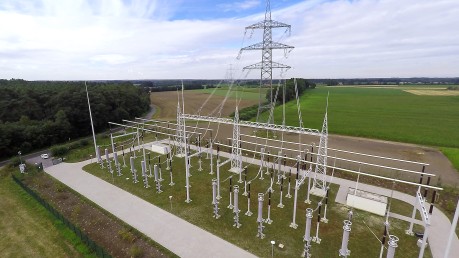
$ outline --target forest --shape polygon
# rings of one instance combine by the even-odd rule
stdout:
[[[27,153],[37,149],[48,147],[52,145],[91,134],[91,128],[84,82],[58,81],[28,81],[17,79],[0,80],[0,160],[15,155],[19,150],[23,153]],[[140,87],[135,86],[130,82],[91,82],[87,84],[94,123],[95,131],[100,132],[107,129],[109,121],[119,122],[123,119],[127,119],[140,116],[148,110],[150,102],[148,92]]]

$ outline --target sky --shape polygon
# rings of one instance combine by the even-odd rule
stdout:
[[[239,48],[262,41],[262,30],[245,31],[245,27],[263,20],[266,6],[265,0],[64,0],[0,0],[0,79],[53,80],[116,80],[139,79],[222,79],[231,71],[234,79],[259,78],[260,70],[242,71],[243,67],[261,61],[261,51],[245,51],[239,56]],[[291,51],[273,50],[273,60],[291,66],[287,71],[273,70],[273,78],[301,77],[306,78],[435,77],[459,77],[459,0],[271,0],[272,19],[292,25],[290,34],[283,28],[273,30],[273,40],[296,47]]]

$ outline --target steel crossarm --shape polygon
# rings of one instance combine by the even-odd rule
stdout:
[[[244,69],[262,69],[263,65],[263,63],[261,62],[255,64],[249,65],[243,68]],[[276,62],[272,62],[272,68],[279,68],[290,69],[291,67],[287,65],[281,64]]]
[[[267,44],[262,43],[264,42],[259,42],[243,48],[242,47],[240,51],[251,50],[261,50],[266,48],[273,49],[292,49],[295,47],[284,44],[276,42],[270,42]]]
[[[294,133],[310,135],[315,136],[321,136],[321,133],[316,129],[312,129],[299,127],[289,126],[285,126],[274,124],[256,122],[246,121],[241,121],[239,121],[239,126],[251,127],[251,128],[271,130],[278,131],[282,131],[288,133]],[[233,125],[234,121],[228,118],[215,117],[196,115],[186,114],[182,114],[182,118],[190,120],[203,121],[220,123],[224,124]]]
[[[280,22],[273,20],[264,20],[248,26],[244,28],[247,30],[258,29],[263,29],[266,27],[276,28],[280,28],[284,27],[290,29],[291,27],[292,26],[281,22]]]

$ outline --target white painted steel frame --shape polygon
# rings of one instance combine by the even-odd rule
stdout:
[[[288,133],[296,133],[317,136],[321,136],[321,133],[316,129],[302,128],[300,127],[286,126],[274,124],[262,123],[258,122],[244,121],[240,120],[239,125],[241,126],[259,129],[271,130],[276,131],[282,131]],[[182,114],[182,118],[190,120],[203,121],[219,123],[231,125],[235,124],[233,120],[228,118],[215,117],[196,115],[186,114]]]
[[[329,157],[330,159],[343,161],[345,162],[356,163],[361,165],[374,166],[374,167],[404,172],[422,175],[429,176],[436,176],[435,174],[424,172],[422,172],[411,170],[406,169],[387,166],[370,163],[354,160],[343,158],[338,157],[334,156],[335,157]],[[305,151],[300,151],[293,149],[283,147],[273,146],[269,146],[269,148],[278,149],[280,149],[294,152],[305,153]],[[265,144],[241,140],[240,141],[240,142],[255,145],[260,145],[265,146]],[[320,156],[322,154],[312,153],[308,151],[306,152],[312,155],[318,155]],[[266,139],[264,138],[259,138],[262,139]],[[226,139],[230,139],[232,138],[228,138]]]
[[[396,182],[403,183],[416,186],[421,186],[425,188],[436,190],[443,190],[443,188],[434,186],[421,184],[413,182],[397,179],[381,176],[376,175],[360,171],[357,171],[339,167],[328,165],[325,167],[332,169],[337,169],[346,172],[348,172],[362,175],[381,179],[393,182],[395,181]],[[242,151],[245,151],[257,154],[261,154],[261,152],[248,149],[241,148]],[[224,144],[218,143],[214,143],[217,145],[229,148],[231,148],[231,146]],[[305,160],[301,160],[301,162],[309,164],[316,164],[316,162],[312,162]],[[279,158],[279,156],[275,154],[268,153],[264,153],[264,155],[267,155]],[[280,158],[283,158],[288,160],[292,160],[296,161],[296,159],[294,158],[287,157],[281,156]],[[297,173],[293,171],[292,171],[292,173]]]

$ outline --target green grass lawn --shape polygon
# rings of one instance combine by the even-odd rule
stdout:
[[[312,205],[305,205],[306,187],[302,187],[299,193],[296,221],[298,229],[289,228],[292,218],[293,198],[283,198],[284,208],[278,208],[279,198],[279,185],[275,184],[272,199],[271,217],[274,222],[270,225],[265,224],[266,239],[256,238],[257,230],[256,216],[257,208],[257,193],[266,192],[268,181],[266,174],[264,180],[255,179],[252,184],[251,211],[255,213],[250,217],[243,215],[247,210],[247,197],[240,195],[240,222],[243,226],[238,229],[233,226],[233,213],[227,208],[229,191],[229,176],[233,176],[233,184],[237,184],[238,177],[228,171],[228,164],[221,169],[221,192],[222,198],[219,206],[221,218],[217,219],[212,217],[212,194],[211,181],[216,175],[209,175],[209,160],[203,159],[203,171],[197,171],[198,165],[196,157],[192,160],[190,197],[193,201],[189,204],[185,203],[186,198],[184,168],[184,159],[176,158],[173,164],[174,186],[169,186],[169,172],[162,166],[163,177],[165,180],[162,185],[163,193],[156,193],[153,186],[153,179],[149,179],[151,188],[145,189],[141,180],[136,185],[132,181],[132,177],[127,167],[123,170],[124,175],[113,179],[106,169],[102,170],[97,164],[91,164],[85,167],[87,171],[117,186],[218,236],[260,257],[271,257],[270,241],[273,240],[286,246],[282,249],[275,247],[275,257],[297,257],[301,255],[304,244],[302,240],[304,234],[305,220],[305,209],[309,207],[316,208],[318,198],[312,198]],[[384,218],[360,211],[355,212],[349,246],[353,257],[377,257],[380,249],[380,244],[378,240],[382,235]],[[337,191],[337,186],[332,184],[327,216],[329,224],[321,223],[320,232],[321,244],[312,244],[312,257],[337,257],[341,244],[343,220],[347,218],[347,207],[334,202]],[[391,219],[391,234],[397,235],[400,239],[397,255],[407,257],[417,257],[416,238],[405,235],[404,230],[408,228],[408,223]],[[248,179],[254,179],[259,168],[252,165],[248,169]],[[315,235],[317,216],[316,211],[312,226],[312,236]],[[265,196],[264,219],[267,215],[267,196]],[[140,156],[136,160],[137,171],[140,171]],[[287,192],[287,179],[284,183],[284,197]],[[169,196],[172,196],[172,211],[170,207]],[[243,184],[239,184],[241,191],[243,193]],[[426,257],[431,257],[429,251]]]
[[[441,147],[440,149],[444,155],[448,158],[456,169],[458,172],[459,170],[459,148],[453,148]]]
[[[260,95],[258,87],[251,88],[243,87],[239,87],[233,86],[233,87],[230,93],[229,97],[234,98],[240,98],[244,100],[258,100]],[[218,96],[226,96],[227,93],[229,89],[228,87],[223,87],[221,88],[217,88],[195,90],[196,91],[210,94],[213,93]],[[265,95],[268,89],[266,88],[262,88],[261,90],[263,99],[264,101]]]
[[[6,168],[3,168],[0,174],[0,230],[1,234],[0,241],[0,252],[2,257],[94,257],[89,250],[79,239],[76,235],[61,222],[53,217],[50,213],[28,194],[7,175]]]
[[[372,138],[395,141],[446,147],[459,147],[459,96],[420,96],[411,94],[397,88],[318,87],[317,89],[310,90],[300,97],[302,117],[305,127],[314,128],[321,128],[325,111],[327,93],[329,93],[329,103],[328,120],[330,133]],[[298,126],[297,106],[295,102],[288,102],[286,106],[286,124]],[[282,121],[282,106],[275,108],[275,121]]]

